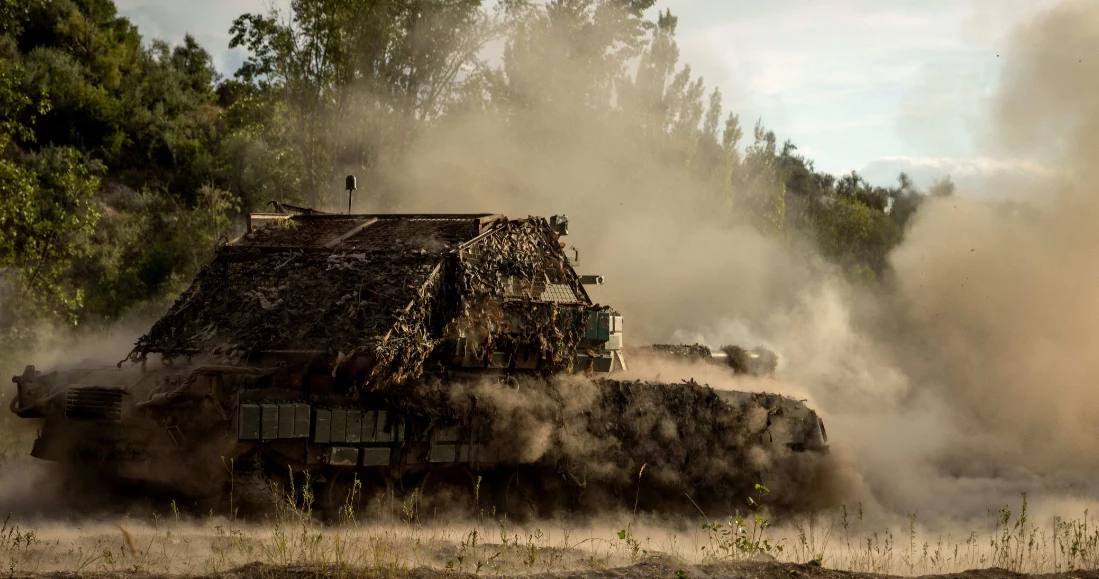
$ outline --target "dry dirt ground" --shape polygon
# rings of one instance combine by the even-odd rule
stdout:
[[[362,579],[380,577],[405,577],[411,579],[437,579],[491,577],[522,577],[533,579],[671,578],[718,579],[883,579],[897,576],[839,571],[808,564],[765,562],[746,562],[700,565],[674,565],[663,562],[643,562],[631,566],[607,569],[568,571],[528,575],[478,575],[426,568],[414,569],[394,574],[390,572],[331,570],[298,566],[282,567],[259,564],[246,565],[208,578],[215,579]],[[170,576],[136,572],[79,574],[68,572],[31,575],[12,574],[8,577],[65,579],[78,577],[86,579],[166,579]],[[924,579],[1014,579],[1030,576],[1001,569],[993,568],[950,574],[920,576]],[[1050,579],[1099,579],[1099,569],[1032,576]]]

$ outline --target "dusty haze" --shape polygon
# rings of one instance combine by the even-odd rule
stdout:
[[[612,119],[586,119],[573,109],[544,107],[518,118],[479,113],[439,125],[389,178],[405,185],[399,211],[501,211],[510,215],[567,213],[573,219],[570,241],[580,249],[579,271],[606,275],[607,285],[595,294],[626,314],[629,341],[702,340],[714,346],[729,342],[766,344],[781,352],[783,384],[793,384],[825,412],[833,441],[854,463],[851,495],[897,513],[919,511],[932,518],[977,518],[1029,491],[1033,500],[1057,505],[1093,501],[1092,477],[1099,440],[1099,262],[1099,201],[1094,193],[1099,132],[1099,4],[1070,1],[1022,26],[1012,37],[987,148],[1007,156],[1044,162],[1055,176],[1034,190],[1005,192],[1017,205],[993,204],[964,196],[931,200],[920,209],[903,245],[892,254],[893,275],[878,288],[852,287],[795,240],[780,240],[727,220],[728,206],[701,194],[684,175],[657,160]],[[536,123],[548,137],[531,143],[520,128]],[[781,385],[743,384],[777,390]]]
[[[1016,31],[1008,50],[1003,87],[995,104],[992,148],[1003,154],[1038,160],[1052,168],[1050,179],[1035,190],[1009,191],[1018,205],[992,205],[963,198],[934,200],[920,210],[904,244],[891,258],[896,272],[895,305],[901,312],[902,348],[911,348],[905,367],[912,386],[943,401],[950,410],[951,424],[960,431],[951,451],[942,454],[939,472],[966,480],[1015,477],[1035,491],[1047,485],[1067,495],[1094,501],[1096,487],[1083,481],[1094,479],[1099,441],[1099,359],[1094,354],[1099,343],[1099,264],[1094,255],[1099,242],[1096,157],[1099,152],[1099,60],[1093,58],[1099,45],[1099,6],[1092,2],[1067,2]]]
[[[569,214],[572,234],[565,240],[579,249],[579,272],[605,274],[607,285],[594,291],[596,299],[613,305],[625,315],[631,344],[671,340],[768,345],[782,356],[778,381],[735,380],[698,367],[636,365],[636,377],[667,380],[694,377],[722,388],[763,389],[803,396],[823,412],[836,453],[846,467],[847,501],[861,501],[889,516],[919,511],[923,520],[965,524],[1029,492],[1041,513],[1074,516],[1096,500],[1099,440],[1099,203],[1094,188],[1099,167],[1099,3],[1067,2],[1018,29],[1003,57],[1007,63],[988,149],[1045,163],[1056,177],[1034,190],[1009,192],[1019,205],[993,204],[964,196],[930,200],[919,210],[903,244],[891,256],[893,272],[879,287],[853,287],[797,239],[780,240],[731,219],[727,203],[705,197],[684,174],[655,158],[615,119],[589,119],[570,107],[544,107],[516,117],[483,111],[447,120],[420,138],[405,164],[389,168],[387,178],[405,192],[396,205],[374,203],[366,190],[356,200],[359,211],[498,212],[512,216]],[[524,126],[543,126],[545,139],[531,142]],[[564,94],[569,87],[557,85],[543,89]]]

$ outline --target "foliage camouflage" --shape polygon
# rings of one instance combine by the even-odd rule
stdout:
[[[376,390],[422,376],[425,363],[444,334],[467,331],[487,339],[479,355],[486,364],[496,350],[531,343],[545,356],[545,372],[569,370],[587,320],[577,309],[574,317],[558,313],[558,303],[537,301],[547,283],[566,285],[573,295],[585,295],[548,223],[542,218],[511,220],[496,216],[381,216],[301,215],[278,220],[220,248],[168,312],[138,342],[129,358],[140,363],[152,352],[168,357],[212,357],[234,361],[257,359],[265,355],[308,354],[335,366],[358,357],[369,360],[359,382]],[[499,331],[509,324],[521,331]]]

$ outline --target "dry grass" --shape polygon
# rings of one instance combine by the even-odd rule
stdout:
[[[625,513],[612,513],[599,520],[580,522],[545,521],[521,526],[483,510],[473,519],[416,511],[416,501],[401,501],[391,496],[370,501],[364,512],[356,512],[349,500],[341,510],[338,524],[320,524],[312,511],[312,496],[300,487],[273,495],[269,517],[264,522],[245,522],[229,514],[188,517],[173,506],[167,513],[61,523],[5,518],[0,526],[0,569],[11,574],[57,571],[82,573],[140,571],[178,575],[210,575],[255,562],[274,566],[301,565],[341,575],[365,572],[394,577],[425,567],[491,576],[616,567],[654,558],[677,566],[767,558],[799,564],[814,560],[832,569],[911,575],[946,573],[978,568],[997,567],[1028,574],[1099,568],[1099,528],[1087,511],[1039,522],[1031,520],[1024,494],[1015,512],[1006,507],[990,511],[987,521],[964,533],[944,533],[922,526],[915,513],[896,526],[873,526],[859,504],[773,526],[766,512],[750,502],[738,515],[704,520],[696,510],[671,524]],[[18,420],[5,410],[0,412],[0,467],[10,458],[26,456],[34,437],[34,426]],[[6,388],[0,401],[6,406],[12,391]]]
[[[229,517],[187,518],[174,509],[169,515],[61,525],[47,523],[31,526],[6,520],[0,532],[0,562],[11,574],[59,571],[90,573],[137,571],[178,575],[211,575],[256,562],[273,566],[302,566],[341,576],[366,573],[398,578],[422,567],[493,576],[615,567],[655,559],[674,566],[765,559],[803,563],[815,560],[833,569],[909,575],[945,573],[992,566],[1029,574],[1099,567],[1099,530],[1086,512],[1079,519],[1055,519],[1047,526],[1037,525],[1028,517],[1025,494],[1017,515],[1006,508],[991,513],[988,526],[960,538],[921,530],[915,515],[909,516],[905,527],[873,529],[866,525],[860,506],[772,527],[763,510],[750,504],[745,513],[720,521],[705,521],[681,531],[626,513],[578,525],[547,521],[521,527],[482,511],[474,520],[452,520],[436,513],[417,514],[414,503],[375,504],[371,513],[355,513],[350,502],[342,509],[339,524],[320,524],[313,516],[310,496],[298,488],[281,493],[266,523],[249,523]]]

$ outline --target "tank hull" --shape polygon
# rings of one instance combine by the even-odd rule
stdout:
[[[549,516],[611,507],[674,512],[689,502],[705,508],[731,508],[759,482],[791,494],[777,494],[792,505],[814,482],[820,462],[828,456],[821,420],[804,403],[777,395],[715,390],[692,382],[672,384],[587,377],[581,374],[562,376],[443,375],[427,377],[396,391],[351,397],[273,385],[275,374],[256,369],[236,375],[200,366],[140,371],[92,371],[73,384],[55,381],[75,374],[39,374],[30,369],[21,378],[21,388],[51,398],[33,455],[89,477],[143,482],[182,497],[259,513],[282,495],[275,487],[311,485],[316,511],[336,515],[357,481],[360,496],[388,496],[392,506],[409,498],[472,509],[474,496],[480,508],[514,516]],[[104,391],[122,393],[119,411],[103,410]],[[98,407],[81,407],[81,392],[96,388]],[[191,389],[171,397],[164,396],[164,384],[190,384]]]

